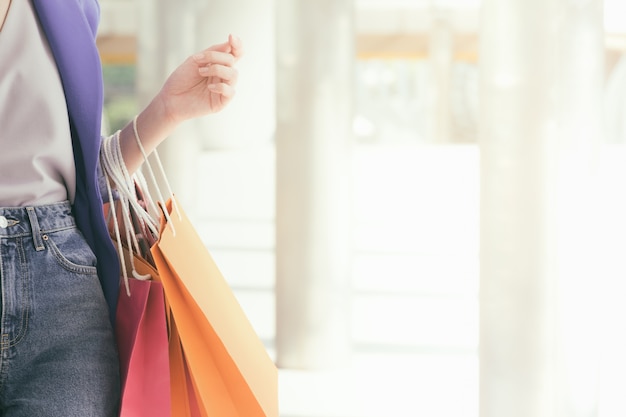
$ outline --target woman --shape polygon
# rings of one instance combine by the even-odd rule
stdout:
[[[116,415],[119,396],[118,364],[112,329],[120,272],[116,253],[108,235],[102,212],[101,176],[98,164],[101,139],[102,85],[101,68],[95,42],[100,7],[95,0],[0,0],[0,276],[2,303],[0,323],[0,417],[62,416],[99,417]],[[169,77],[161,90],[137,118],[138,133],[146,151],[152,150],[184,120],[220,111],[233,97],[237,74],[233,66],[241,54],[241,42],[230,35],[228,41],[205,50],[187,59]],[[143,161],[130,124],[121,131],[119,145],[129,170],[135,170]]]

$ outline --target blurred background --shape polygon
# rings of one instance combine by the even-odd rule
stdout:
[[[626,54],[626,4],[621,0],[111,0],[101,0],[102,18],[98,39],[105,75],[105,125],[110,133],[122,127],[155,94],[174,67],[191,54],[237,34],[245,44],[236,98],[224,112],[185,124],[162,147],[161,154],[176,191],[279,369],[281,417],[481,417],[626,416]]]

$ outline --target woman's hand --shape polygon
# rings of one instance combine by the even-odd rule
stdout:
[[[237,37],[230,35],[228,41],[208,48],[186,59],[168,78],[160,91],[137,118],[137,127],[140,139],[146,152],[150,154],[182,121],[218,112],[224,108],[234,96],[238,73],[234,66],[243,53],[241,41]],[[134,172],[143,162],[143,157],[137,145],[133,127],[130,123],[120,132],[120,144],[124,160],[130,172]]]
[[[240,39],[230,34],[228,41],[208,48],[188,58],[169,76],[157,97],[161,101],[168,119],[176,124],[192,118],[218,112],[224,108],[234,96],[238,73],[234,66],[243,53]]]

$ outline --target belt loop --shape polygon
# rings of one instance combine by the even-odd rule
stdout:
[[[42,237],[41,238],[40,228],[34,207],[26,207],[26,208],[31,226],[32,234],[36,251],[41,251],[45,249]]]

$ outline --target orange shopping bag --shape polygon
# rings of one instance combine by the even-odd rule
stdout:
[[[159,239],[151,250],[180,340],[183,354],[200,411],[202,416],[237,417],[278,417],[278,375],[277,370],[234,295],[197,233],[182,210],[172,212],[172,198],[166,202],[171,224],[162,219]],[[185,416],[185,410],[172,409],[173,416]],[[177,399],[172,397],[172,404],[177,403]]]
[[[206,412],[200,408],[197,398],[196,389],[193,384],[186,359],[185,359],[180,339],[176,325],[170,316],[170,342],[169,346],[171,377],[171,383],[172,415],[184,417],[209,417]]]

